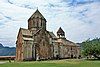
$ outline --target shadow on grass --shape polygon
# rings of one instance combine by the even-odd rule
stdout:
[[[84,60],[93,61],[100,61],[100,59],[86,59]]]

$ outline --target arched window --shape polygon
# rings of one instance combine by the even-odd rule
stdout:
[[[41,28],[42,26],[42,21],[41,23]]]

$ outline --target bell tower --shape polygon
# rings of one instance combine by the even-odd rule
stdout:
[[[62,29],[61,27],[60,27],[57,32],[58,39],[59,38],[65,38],[65,33]]]
[[[28,29],[31,30],[36,31],[40,29],[41,28],[44,30],[46,30],[46,20],[43,16],[39,11],[38,8],[34,13],[28,20]]]

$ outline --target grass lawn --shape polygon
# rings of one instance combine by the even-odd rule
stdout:
[[[0,67],[100,67],[100,61],[93,61],[81,60],[77,60],[73,59],[75,60],[69,59],[65,60],[57,60],[43,61],[31,61],[27,62],[29,61],[23,62],[14,62],[10,63],[8,62],[1,64],[0,63]],[[1,61],[0,60],[0,62],[1,62]]]

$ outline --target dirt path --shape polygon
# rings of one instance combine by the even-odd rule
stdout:
[[[0,61],[0,65],[1,64],[7,63],[7,61]]]

